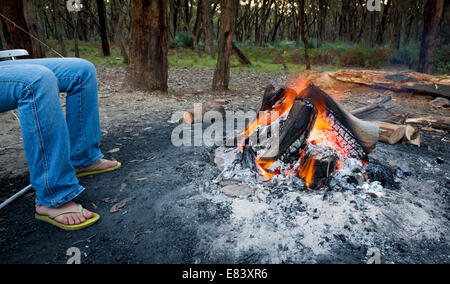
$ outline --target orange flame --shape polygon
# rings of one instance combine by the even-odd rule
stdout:
[[[256,120],[249,124],[246,130],[240,134],[245,136],[239,143],[239,147],[242,151],[242,142],[253,134],[259,125],[266,126],[271,124],[290,111],[296,98],[303,98],[305,95],[303,91],[310,85],[310,79],[301,75],[296,80],[292,81],[282,97],[272,108],[269,112],[259,114]],[[315,100],[314,105],[317,111],[317,118],[308,138],[307,144],[320,144],[324,143],[337,150],[341,158],[335,168],[339,168],[342,164],[341,159],[346,158],[350,156],[343,146],[338,135],[333,130],[333,123],[329,119],[325,103]],[[298,176],[303,179],[309,188],[313,181],[315,160],[313,156],[307,160],[304,166],[299,169]],[[263,161],[257,156],[256,163],[257,167],[261,175],[270,180],[274,176],[281,173],[279,169],[274,172],[268,170],[276,161]],[[288,174],[293,170],[287,169],[284,174]],[[304,149],[300,155],[300,158],[304,155]]]
[[[269,180],[273,178],[273,176],[274,176],[280,173],[279,171],[273,172],[273,173],[268,170],[269,167],[273,165],[275,161],[263,161],[259,159],[261,158],[256,158],[255,162],[256,162],[257,167],[261,175],[265,177],[265,178]]]
[[[304,180],[306,184],[308,189],[309,189],[314,177],[314,173],[315,173],[314,169],[315,161],[314,156],[313,156],[309,158],[308,159],[304,165],[304,166],[300,168],[299,173],[299,177],[303,179]]]
[[[292,90],[287,89],[285,92],[283,97],[274,105],[270,111],[266,111],[258,113],[256,120],[251,123],[247,126],[246,130],[241,133],[241,135],[244,135],[240,142],[239,140],[238,146],[242,151],[243,147],[243,141],[244,141],[253,134],[254,131],[260,126],[267,126],[275,122],[281,117],[288,113],[293,105],[297,95],[297,93]]]

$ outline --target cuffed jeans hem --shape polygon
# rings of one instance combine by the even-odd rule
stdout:
[[[99,154],[98,156],[92,159],[85,161],[84,161],[81,163],[76,163],[81,165],[82,166],[78,166],[74,165],[75,169],[77,170],[85,168],[91,166],[97,162],[105,156],[103,154]]]
[[[46,202],[38,200],[36,200],[36,204],[48,207],[56,208],[59,207],[72,200],[84,191],[85,189],[84,187],[78,184],[79,185],[74,186],[74,189],[70,191],[71,192],[65,196],[67,197],[65,197],[60,200],[51,202],[51,203]]]

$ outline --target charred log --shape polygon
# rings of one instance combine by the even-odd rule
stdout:
[[[271,147],[261,156],[261,161],[270,161],[277,160],[295,141],[300,140],[300,148],[304,148],[310,132],[317,118],[317,112],[310,99],[296,99],[286,119],[279,129],[279,139],[278,143],[272,143]]]
[[[248,168],[249,169],[256,172],[256,170],[257,172],[255,158],[256,160],[256,154],[254,150],[249,146],[245,145],[243,148],[241,159],[240,161],[241,163],[242,168],[244,169]]]

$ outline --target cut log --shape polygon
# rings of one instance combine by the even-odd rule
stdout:
[[[412,91],[424,93],[436,96],[440,96],[450,98],[450,76],[434,76],[426,74],[414,72],[391,72],[364,70],[339,70],[330,74],[330,77],[343,82],[360,84],[375,88],[381,88],[396,91]]]
[[[210,103],[206,104],[202,104],[201,108],[194,108],[184,112],[183,117],[184,122],[188,124],[198,123],[202,123],[204,118],[205,114],[206,113],[210,111],[215,111],[220,113],[222,117],[222,120],[225,116],[225,110],[223,106],[217,103]],[[196,114],[201,114],[201,116],[197,115]]]
[[[414,134],[418,131],[416,130],[418,129],[413,126],[408,124],[408,125],[405,126],[405,138],[408,140],[412,140],[414,136]]]
[[[405,130],[405,137],[404,141],[408,144],[414,145],[420,147],[421,143],[421,134],[416,127],[413,126],[409,124],[407,124]]]
[[[385,122],[371,121],[370,123],[377,125],[379,128],[379,141],[384,142],[390,144],[395,144],[399,142],[405,137],[406,127],[405,125],[399,125],[387,123]]]

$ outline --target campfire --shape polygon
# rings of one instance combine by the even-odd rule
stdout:
[[[241,153],[241,168],[247,168],[260,174],[264,179],[269,180],[277,176],[291,176],[303,180],[308,188],[319,188],[327,184],[330,177],[351,160],[357,160],[362,165],[368,165],[368,154],[374,149],[379,137],[379,130],[378,126],[361,120],[355,117],[333,98],[305,78],[300,78],[287,86],[277,90],[271,85],[267,87],[256,119],[247,126],[246,130],[234,139]]]

